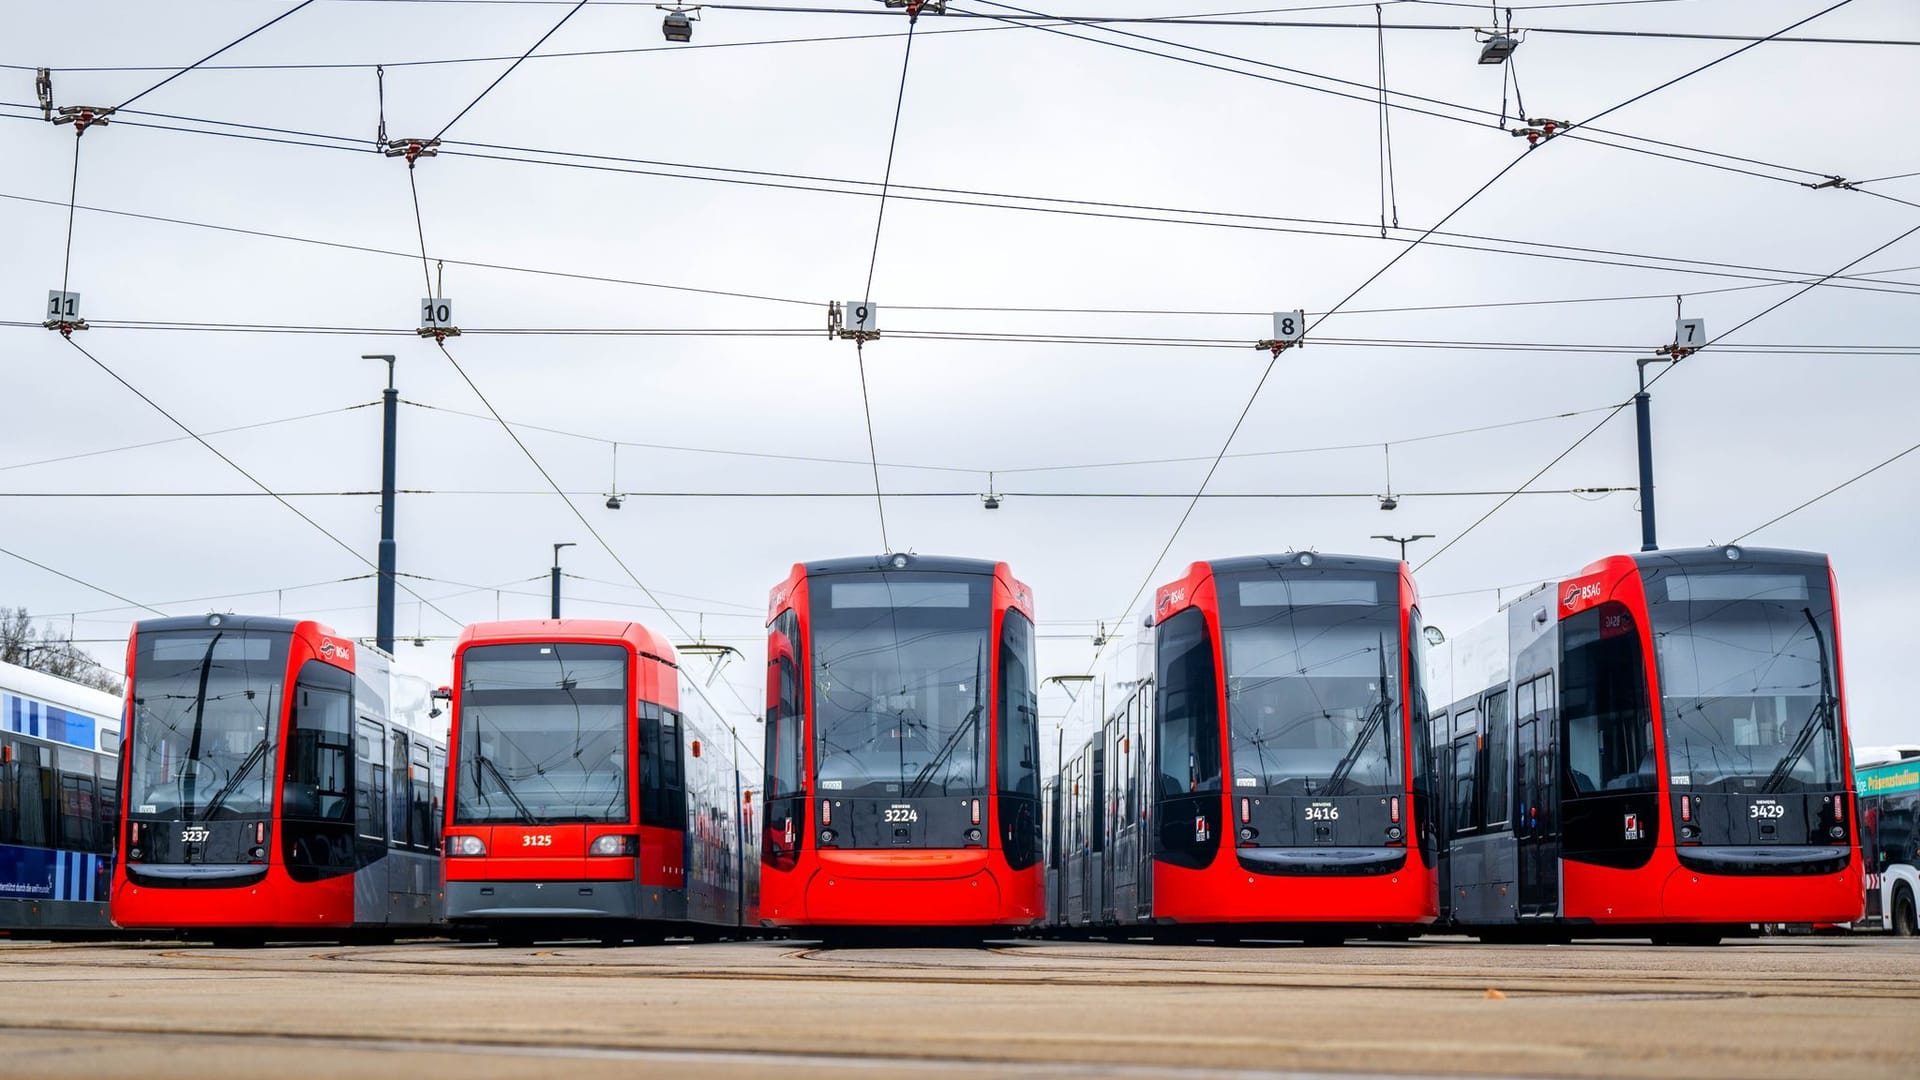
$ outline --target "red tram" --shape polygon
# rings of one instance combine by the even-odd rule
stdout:
[[[762,851],[763,921],[770,926],[829,928],[919,928],[971,932],[1031,925],[1043,916],[1034,630],[1030,592],[1002,562],[891,554],[801,564],[770,594],[766,782],[767,810]]]
[[[388,657],[310,621],[226,615],[147,620],[136,624],[129,640],[119,830],[123,858],[115,867],[109,914],[119,927],[169,930],[238,943],[276,936],[347,938],[439,924],[442,898],[438,856],[445,757],[444,738],[432,731],[431,695],[425,681],[392,676]]]
[[[730,733],[678,666],[675,650],[665,639],[635,622],[570,619],[479,624],[465,629],[454,655],[452,796],[446,822],[447,917],[454,929],[518,945],[540,937],[588,936],[610,944],[685,933],[705,935],[757,924],[757,860],[746,855],[753,810],[751,784],[737,771]]]
[[[1349,935],[1406,934],[1434,921],[1438,913],[1435,834],[1429,823],[1421,617],[1412,576],[1400,561],[1305,552],[1194,563],[1184,577],[1157,590],[1150,638],[1113,649],[1114,665],[1076,702],[1096,735],[1063,763],[1050,812],[1051,926],[1117,933],[1136,926],[1171,937],[1263,935],[1334,943]]]
[[[1651,936],[1659,943],[1710,943],[1759,923],[1845,923],[1860,917],[1864,875],[1857,845],[1834,581],[1826,555],[1729,546],[1610,557],[1592,564],[1578,576],[1520,597],[1492,622],[1457,638],[1436,656],[1435,682],[1452,705],[1431,717],[1447,844],[1442,874],[1448,922],[1482,936]]]

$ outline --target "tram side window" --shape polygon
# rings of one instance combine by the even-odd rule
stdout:
[[[435,745],[430,752],[433,781],[430,817],[431,848],[436,852],[440,851],[445,813],[444,799],[449,778],[447,747]]]
[[[998,655],[999,665],[996,710],[998,825],[1002,848],[1011,869],[1025,869],[1039,859],[1039,768],[1037,683],[1034,664],[1034,636],[1032,624],[1023,613],[1010,609],[1003,615]]]
[[[119,812],[119,791],[118,758],[97,754],[94,759],[98,797],[96,808],[96,818],[100,832],[100,842],[97,851],[111,853],[114,848]]]
[[[1062,839],[1061,790],[1057,783],[1048,790],[1048,866],[1057,869],[1060,865]]]
[[[329,665],[311,661],[302,672],[296,686],[284,772],[283,813],[289,818],[343,823],[351,818],[352,706],[349,677]]]
[[[410,820],[409,825],[411,846],[420,850],[439,851],[438,833],[433,818],[433,775],[430,767],[427,746],[415,742],[411,748],[409,775],[410,803]]]
[[[1655,786],[1652,719],[1647,697],[1647,672],[1637,627],[1625,604],[1612,600],[1562,621],[1563,658],[1562,717],[1566,771],[1562,779],[1564,797],[1576,798],[1603,793],[1652,791]]]
[[[799,651],[800,636],[797,616],[792,610],[783,611],[773,622],[768,665],[768,711],[766,729],[768,799],[804,796],[804,765],[805,761],[803,681]]]
[[[0,827],[0,842],[37,847],[50,847],[54,832],[54,806],[50,748],[15,738],[4,743],[4,763],[0,768]]]
[[[1488,827],[1508,824],[1510,816],[1509,780],[1510,776],[1509,747],[1512,724],[1507,691],[1502,690],[1488,697],[1483,714],[1484,733],[1480,769],[1484,797],[1482,821]]]
[[[412,845],[410,805],[410,746],[408,736],[403,732],[394,730],[391,734],[389,759],[391,787],[389,803],[391,832],[391,844],[397,848]]]
[[[1471,834],[1479,829],[1478,779],[1476,773],[1480,756],[1478,746],[1479,735],[1473,730],[1475,711],[1469,710],[1455,716],[1455,730],[1462,733],[1453,740],[1452,792],[1451,807],[1453,831],[1457,835]]]
[[[1158,682],[1162,696],[1159,714],[1159,793],[1162,799],[1221,789],[1221,762],[1218,679],[1211,639],[1202,610],[1193,607],[1169,619],[1160,629]]]
[[[686,826],[686,806],[681,754],[682,739],[679,728],[680,714],[643,704],[640,722],[642,770],[641,821],[644,825],[684,830]]]
[[[90,754],[70,748],[56,748],[54,752],[56,784],[56,805],[58,828],[58,848],[79,851],[97,851],[93,771]]]
[[[387,833],[387,770],[386,761],[387,743],[385,728],[376,722],[362,719],[359,723],[355,758],[356,826],[358,835],[372,839],[385,840]]]

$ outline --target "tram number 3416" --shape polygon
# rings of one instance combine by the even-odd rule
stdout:
[[[1305,820],[1312,821],[1334,821],[1339,820],[1339,808],[1331,805],[1309,805],[1304,810]]]
[[[919,816],[917,810],[911,806],[894,806],[883,810],[883,821],[888,824],[901,824],[917,822]]]

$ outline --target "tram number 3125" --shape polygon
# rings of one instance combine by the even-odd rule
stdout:
[[[524,834],[521,839],[523,847],[550,847],[553,843],[553,837],[549,834]]]

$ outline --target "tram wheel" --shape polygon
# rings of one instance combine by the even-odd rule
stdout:
[[[1900,937],[1913,937],[1920,932],[1920,921],[1916,917],[1916,901],[1912,891],[1904,888],[1897,892],[1893,906],[1892,933]]]

